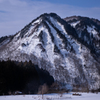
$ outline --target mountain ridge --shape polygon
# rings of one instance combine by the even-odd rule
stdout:
[[[99,56],[99,48],[95,48],[98,47],[94,45],[94,41],[95,37],[88,36],[87,33],[89,34],[89,32],[86,33],[84,30],[80,33],[77,32],[81,30],[82,30],[84,25],[82,23],[82,27],[77,25],[81,23],[77,23],[75,22],[79,20],[76,20],[72,22],[61,19],[57,14],[52,13],[48,14],[46,13],[41,15],[23,28],[23,29],[13,36],[13,39],[8,43],[0,47],[0,60],[7,60],[8,58],[12,60],[19,61],[28,61],[30,60],[41,68],[42,68],[50,72],[50,73],[54,78],[56,80],[63,83],[67,84],[76,85],[80,85],[80,87],[82,87],[92,89],[96,89],[100,88],[100,73],[99,60],[95,59],[95,57]],[[98,54],[97,52],[91,52],[91,50],[92,46],[94,50],[98,50]],[[89,37],[89,43],[88,43],[87,39],[83,38],[84,37]],[[95,44],[99,45],[99,42],[95,42]],[[83,31],[84,31],[84,35],[79,35],[82,34]],[[90,34],[93,34],[91,30]],[[90,43],[91,40],[93,40],[92,42]],[[99,38],[98,34],[97,35]]]
[[[82,35],[83,37],[83,44],[89,48],[90,50],[91,48],[91,52],[96,54],[96,56],[100,57],[100,47],[99,49],[100,45],[100,21],[96,19],[91,18],[91,19],[87,17],[75,16],[71,16],[73,17],[68,17],[63,20],[65,20],[73,27],[74,27],[77,32],[78,35],[79,33],[78,39],[81,39],[82,41]],[[86,40],[87,37],[87,42]]]

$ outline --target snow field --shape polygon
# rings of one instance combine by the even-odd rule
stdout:
[[[100,93],[96,94],[97,93],[78,93],[82,95],[80,96],[75,96],[71,95],[74,93],[70,93],[66,94],[67,93],[63,94],[46,94],[42,96],[43,95],[22,95],[8,96],[0,96],[0,100],[100,100]]]

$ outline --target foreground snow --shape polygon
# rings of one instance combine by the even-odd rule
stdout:
[[[91,93],[79,93],[83,96],[73,96],[72,93],[68,93],[70,94],[62,94],[64,95],[58,94],[48,94],[41,96],[43,95],[24,95],[10,96],[0,96],[0,100],[71,100],[69,99],[76,100],[100,100],[100,93],[97,94],[93,93],[95,94]]]

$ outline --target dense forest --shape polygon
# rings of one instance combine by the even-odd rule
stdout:
[[[17,91],[21,91],[24,94],[28,94],[28,93],[32,94],[37,93],[40,86],[44,84],[46,84],[48,86],[52,85],[52,84],[54,81],[53,77],[45,70],[41,69],[36,65],[32,64],[32,62],[31,61],[27,62],[19,62],[13,61],[7,60],[9,61],[0,61],[0,95],[7,94],[5,95],[10,94],[14,94],[16,90]]]

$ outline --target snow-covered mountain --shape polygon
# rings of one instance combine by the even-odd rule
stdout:
[[[74,27],[77,32],[77,36],[79,36],[77,38],[80,42],[91,50],[91,53],[96,55],[97,58],[98,56],[97,60],[100,61],[100,21],[96,19],[91,18],[91,19],[87,17],[75,16],[71,16],[73,17],[69,17],[65,18],[66,21],[73,27]]]
[[[100,62],[99,58],[100,50],[100,23],[98,20],[86,18],[82,18],[84,19],[82,23],[81,22],[80,18],[76,17],[71,17],[64,20],[57,15],[53,13],[49,14],[45,13],[34,20],[23,28],[23,29],[13,36],[1,39],[0,46],[0,60],[5,60],[9,59],[19,61],[26,61],[32,60],[33,63],[39,65],[39,67],[45,69],[50,72],[50,73],[54,78],[56,80],[62,83],[66,84],[77,85],[81,87],[92,89],[96,89],[100,88],[100,65],[99,67]],[[89,20],[91,21],[89,23],[88,19]],[[91,22],[93,21],[94,23]]]

